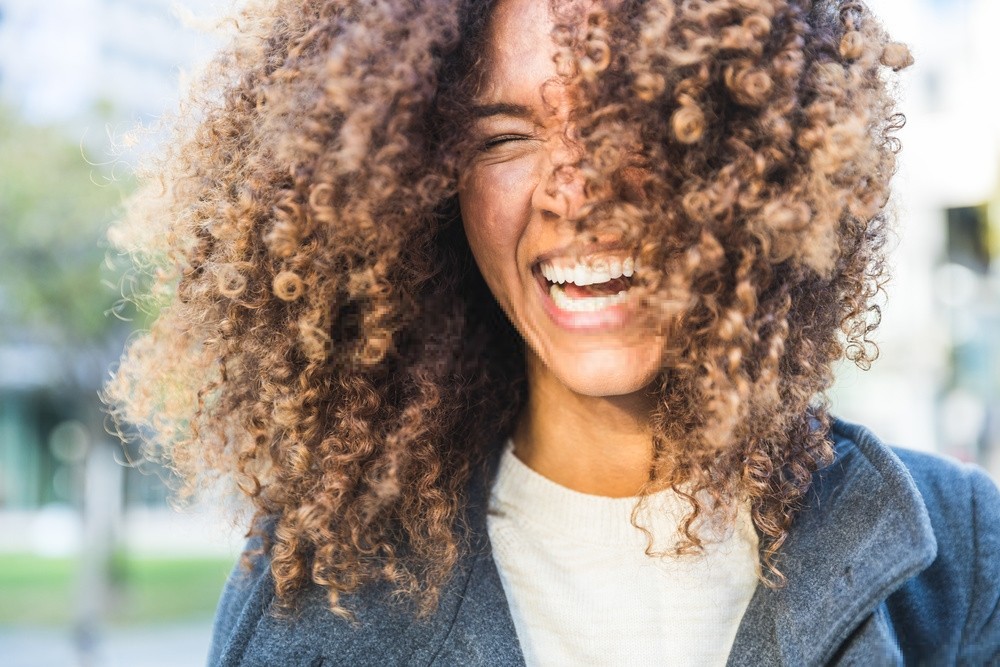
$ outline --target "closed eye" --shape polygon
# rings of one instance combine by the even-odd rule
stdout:
[[[529,139],[532,137],[520,134],[503,134],[488,139],[483,142],[482,147],[483,150],[489,150],[513,142]]]

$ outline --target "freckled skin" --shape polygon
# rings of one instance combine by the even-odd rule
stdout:
[[[532,466],[531,456],[540,455],[560,471],[566,471],[569,457],[585,463],[574,481],[547,475],[570,486],[601,493],[592,480],[620,468],[621,486],[602,490],[606,495],[630,495],[644,479],[650,448],[647,422],[652,400],[645,390],[659,370],[665,341],[632,316],[617,324],[581,330],[560,326],[545,309],[544,297],[531,268],[541,254],[567,249],[576,239],[570,219],[584,202],[580,178],[561,178],[557,189],[551,188],[553,168],[574,162],[574,146],[565,138],[573,133],[567,122],[567,91],[555,80],[554,45],[550,36],[553,25],[546,0],[503,0],[496,6],[490,28],[485,86],[475,103],[481,105],[507,104],[525,108],[528,113],[491,115],[475,121],[472,144],[480,146],[460,184],[460,204],[467,238],[485,281],[526,342],[529,404],[515,436],[518,454]],[[577,446],[573,452],[560,452],[555,441],[592,440],[603,455],[580,458],[588,449]]]

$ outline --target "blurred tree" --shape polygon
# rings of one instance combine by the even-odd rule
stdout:
[[[101,165],[65,127],[45,127],[28,123],[0,105],[0,349],[5,363],[0,371],[0,430],[17,436],[0,438],[0,490],[7,489],[10,504],[25,507],[58,500],[76,505],[82,517],[75,633],[82,649],[93,646],[95,634],[105,614],[110,592],[109,571],[117,539],[115,530],[123,510],[124,468],[116,463],[115,443],[106,436],[104,418],[96,391],[127,332],[135,325],[112,315],[123,302],[114,272],[107,267],[108,247],[104,234],[125,193],[126,186],[114,176],[115,160]],[[82,431],[78,455],[61,459],[57,434],[76,424]],[[68,481],[62,497],[56,492],[60,472]],[[40,374],[35,368],[47,362],[52,371]],[[23,376],[35,373],[27,383]]]
[[[106,338],[119,320],[109,314],[122,297],[101,278],[112,275],[105,267],[106,244],[103,234],[124,194],[125,185],[109,176],[109,166],[91,164],[80,144],[69,139],[63,129],[30,125],[17,117],[10,109],[0,108],[0,220],[0,337],[13,331],[38,335],[55,343],[94,343]]]

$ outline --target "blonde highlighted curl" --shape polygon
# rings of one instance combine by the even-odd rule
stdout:
[[[286,603],[312,582],[326,588],[333,610],[346,614],[340,598],[375,580],[387,581],[426,614],[463,549],[462,519],[470,484],[510,431],[526,397],[522,344],[490,295],[468,252],[456,203],[457,182],[466,159],[467,107],[475,94],[492,0],[275,0],[251,3],[239,16],[240,38],[216,60],[176,124],[175,135],[113,236],[153,278],[152,296],[162,309],[151,329],[131,343],[105,392],[114,417],[148,435],[147,452],[174,465],[192,491],[214,477],[232,481],[253,502],[255,531],[264,532],[278,599]],[[780,584],[779,551],[815,470],[832,459],[822,392],[832,383],[831,364],[845,356],[864,368],[878,353],[869,337],[879,322],[876,299],[885,279],[886,205],[902,119],[895,113],[886,73],[910,64],[907,48],[890,41],[862,2],[829,0],[630,0],[609,5],[556,1],[557,68],[579,97],[574,107],[589,201],[579,229],[613,228],[638,248],[646,306],[669,335],[653,421],[655,455],[649,488],[680,488],[693,505],[679,551],[698,550],[697,519],[711,508],[747,503],[762,541],[767,584]]]

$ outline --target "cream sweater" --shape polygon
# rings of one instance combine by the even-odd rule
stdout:
[[[610,498],[579,493],[540,476],[515,457],[508,442],[490,498],[488,529],[496,561],[527,666],[724,665],[741,619],[757,584],[757,537],[746,511],[739,513],[735,528],[715,531],[704,555],[677,557],[646,556],[647,537],[629,522],[637,498]],[[650,530],[657,550],[676,543],[678,522],[690,506],[670,491],[650,496],[638,523]]]

